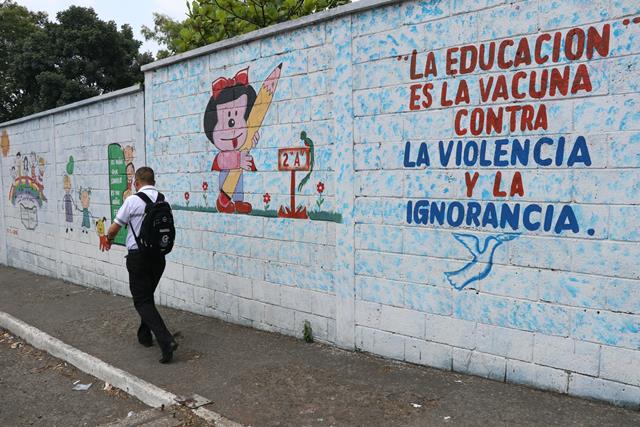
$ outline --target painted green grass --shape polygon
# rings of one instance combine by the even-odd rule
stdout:
[[[340,213],[325,211],[309,211],[308,213],[310,220],[333,222],[338,223],[342,223],[342,216]],[[172,208],[177,211],[205,212],[206,213],[219,213],[215,207],[192,206],[176,205],[172,205]],[[278,218],[277,211],[275,210],[254,209],[249,215],[254,216],[270,218]]]

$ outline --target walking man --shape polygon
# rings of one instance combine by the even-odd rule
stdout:
[[[135,307],[141,318],[141,324],[137,333],[139,343],[146,347],[152,347],[152,331],[155,336],[162,353],[161,363],[170,363],[173,357],[173,352],[177,349],[178,345],[166,326],[154,303],[154,293],[164,271],[166,263],[164,254],[157,252],[151,252],[140,247],[141,233],[147,205],[164,201],[164,197],[155,187],[154,171],[148,167],[141,167],[135,172],[134,185],[138,192],[133,196],[126,199],[119,210],[113,223],[108,230],[106,250],[109,250],[115,237],[123,226],[128,226],[126,245],[128,252],[126,259],[126,265],[129,273],[130,289]]]

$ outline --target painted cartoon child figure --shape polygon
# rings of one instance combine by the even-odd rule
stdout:
[[[123,152],[125,159],[125,163],[128,164],[132,164],[134,159],[135,151],[134,147],[130,145],[126,145],[128,146],[124,147]]]
[[[43,186],[44,188],[44,182],[45,170],[46,162],[44,158],[40,157],[38,160],[38,171],[37,180],[42,188]]]
[[[63,180],[63,186],[65,194],[63,197],[63,202],[65,214],[65,220],[67,224],[66,229],[66,233],[73,230],[73,208],[76,206],[72,196],[71,195],[71,179],[69,175],[64,175]]]
[[[135,168],[133,164],[134,163],[128,163],[126,167],[127,185],[125,192],[123,194],[123,200],[127,199],[127,198],[133,194],[133,184],[135,172]]]
[[[133,145],[127,145],[123,150],[124,158],[125,158],[127,181],[127,187],[123,195],[123,200],[127,198],[134,193],[133,190],[133,184],[135,171],[135,167],[133,163],[134,155],[135,151]]]
[[[30,169],[32,181],[37,183],[36,166],[37,168],[37,157],[36,155],[33,151],[30,155]]]
[[[82,208],[82,215],[83,215],[81,227],[83,233],[87,233],[91,226],[91,217],[89,209],[90,202],[91,190],[86,188],[80,188],[79,195]]]
[[[99,237],[99,246],[100,250],[104,251],[107,248],[108,244],[107,236],[105,232],[105,227],[106,217],[104,217],[96,221],[96,231]]]
[[[247,121],[256,100],[257,94],[253,87],[249,83],[248,67],[238,72],[233,78],[229,79],[222,77],[212,83],[212,95],[206,109],[204,120],[205,133],[208,138],[220,152],[215,156],[212,166],[212,171],[219,171],[219,188],[220,192],[216,202],[216,206],[219,212],[247,214],[252,211],[252,205],[244,200],[244,195],[242,171],[257,171],[253,159],[249,152],[241,149],[246,141],[248,133]],[[240,177],[233,194],[227,194],[223,189],[223,184],[232,170],[240,170]],[[260,137],[257,131],[252,139],[253,148],[257,145]]]
[[[15,164],[17,169],[17,173],[19,177],[23,176],[23,165],[21,152],[18,152],[16,155]]]

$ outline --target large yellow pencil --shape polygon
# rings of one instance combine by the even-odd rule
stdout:
[[[256,100],[248,118],[247,123],[248,130],[246,140],[242,147],[240,147],[240,151],[250,151],[253,145],[253,139],[256,133],[261,126],[271,104],[274,96],[281,73],[282,64],[280,64],[270,74],[263,83],[258,93]],[[231,197],[234,193],[243,169],[232,169],[229,173],[223,184],[222,191]]]

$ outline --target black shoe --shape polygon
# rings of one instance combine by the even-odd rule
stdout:
[[[144,339],[138,338],[139,343],[143,346],[148,348],[153,346],[153,343],[151,338],[147,339]]]
[[[151,332],[147,329],[146,330],[141,326],[140,326],[137,333],[138,342],[145,347],[152,347],[153,345],[153,341]]]
[[[162,357],[159,361],[160,363],[165,364],[170,363],[173,359],[173,352],[178,348],[178,344],[176,341],[172,341],[166,349],[165,349],[163,345],[162,353]]]
[[[138,339],[139,343],[143,346],[148,348],[153,346],[153,342],[151,334],[150,333],[148,337],[141,337],[139,334]]]

